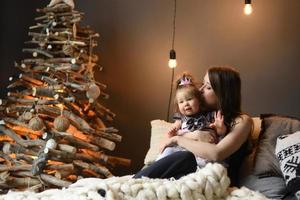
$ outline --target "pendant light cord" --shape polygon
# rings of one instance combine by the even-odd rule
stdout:
[[[174,4],[173,17],[173,25],[172,40],[172,49],[174,49],[175,38],[176,24],[176,15],[177,9],[176,11],[177,5],[177,0],[174,0]]]
[[[170,113],[171,102],[173,90],[174,74],[175,68],[172,68],[171,82],[170,87],[170,92],[168,106],[167,117],[166,121],[168,121],[169,123]],[[176,14],[177,0],[174,0],[174,4],[173,17],[173,22],[172,26],[173,24],[172,41],[172,50],[174,50],[175,37],[176,23]]]

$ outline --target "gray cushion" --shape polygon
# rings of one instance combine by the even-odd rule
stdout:
[[[276,141],[278,136],[291,134],[299,130],[300,130],[300,120],[295,118],[283,116],[269,114],[261,115],[262,123],[261,132],[258,141],[258,145],[255,157],[254,158],[254,163],[253,174],[259,176],[282,176],[282,173],[280,169],[279,163],[276,157],[275,152]]]
[[[287,192],[285,182],[283,178],[279,177],[259,177],[254,175],[250,175],[246,177],[241,181],[242,185],[247,187],[252,190],[261,192],[263,194],[267,197],[269,198],[276,199],[282,199],[286,196]]]

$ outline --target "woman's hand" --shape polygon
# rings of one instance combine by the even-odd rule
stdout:
[[[161,140],[160,147],[160,153],[162,153],[165,148],[171,146],[175,145],[176,143],[177,145],[177,137],[179,136],[172,136],[174,137],[167,138],[162,141]]]
[[[216,137],[216,135],[213,130],[209,131],[203,130],[195,130],[197,131],[189,132],[184,134],[183,137],[195,140],[202,141],[202,142],[215,143]]]
[[[217,139],[215,131],[211,130],[212,131],[202,130],[197,130],[198,134],[198,141],[200,141],[210,143],[215,143]]]

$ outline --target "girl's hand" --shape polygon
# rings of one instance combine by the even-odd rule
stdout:
[[[176,120],[172,125],[169,131],[168,131],[167,135],[169,138],[177,135],[177,131],[179,130],[181,126],[181,122],[180,120]]]
[[[209,125],[212,129],[216,130],[217,134],[217,135],[221,136],[226,134],[227,129],[224,122],[224,116],[222,115],[220,110],[218,110],[214,115],[214,122]]]
[[[177,135],[177,131],[178,131],[176,127],[173,127],[168,131],[167,136],[169,138],[174,136]]]

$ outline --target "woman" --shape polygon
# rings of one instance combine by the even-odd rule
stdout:
[[[196,170],[197,166],[195,159],[195,156],[204,158],[213,162],[218,161],[225,161],[229,166],[228,173],[233,185],[235,185],[237,181],[237,172],[246,150],[247,143],[247,139],[251,131],[253,123],[251,118],[241,112],[241,80],[238,72],[231,68],[225,67],[213,67],[208,70],[204,78],[202,87],[200,88],[205,102],[205,108],[209,111],[220,110],[224,117],[224,121],[227,128],[226,136],[217,144],[204,142],[208,138],[199,138],[195,140],[180,136],[175,136],[167,139],[163,142],[162,149],[175,144],[189,150],[185,152],[177,152],[160,160],[159,160],[150,166],[137,173],[133,178],[138,178],[142,176],[146,176],[152,178],[171,178],[169,177],[179,178]],[[209,134],[207,137],[211,137]]]

